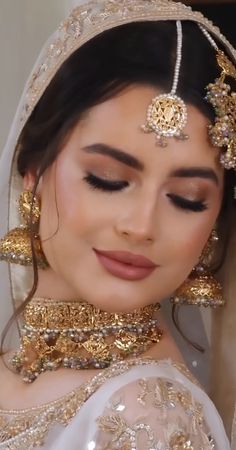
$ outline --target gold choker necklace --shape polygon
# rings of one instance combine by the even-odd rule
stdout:
[[[24,322],[21,331],[21,345],[19,351],[15,353],[10,362],[17,372],[21,374],[25,382],[32,382],[43,372],[56,369],[60,367],[78,369],[105,368],[114,362],[139,355],[150,348],[153,344],[159,342],[162,336],[162,332],[159,328],[155,314],[160,308],[160,303],[154,304],[135,310],[130,313],[110,313],[102,311],[85,302],[77,301],[60,301],[49,299],[35,298],[26,306],[23,316]]]

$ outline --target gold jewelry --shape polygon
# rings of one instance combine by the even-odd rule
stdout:
[[[175,305],[194,305],[207,307],[209,306],[214,308],[225,304],[223,297],[222,286],[209,271],[209,266],[212,260],[214,251],[214,245],[218,240],[217,231],[213,230],[201,256],[199,263],[193,270],[189,277],[176,291],[170,300]]]
[[[30,191],[25,191],[21,193],[19,200],[19,211],[24,224],[8,232],[0,241],[0,259],[10,263],[14,263],[26,266],[32,265],[32,253],[31,234],[32,232],[34,250],[38,266],[42,268],[47,267],[47,263],[41,247],[40,239],[37,231],[40,217],[40,203],[37,196],[33,196]]]
[[[235,49],[213,24],[198,11],[193,11],[190,7],[178,2],[167,0],[102,0],[97,2],[95,8],[93,3],[89,2],[75,8],[71,13],[69,17],[62,22],[59,28],[49,41],[48,45],[43,52],[28,84],[25,101],[21,118],[22,122],[26,122],[37,103],[57,71],[73,52],[80,48],[82,45],[101,33],[114,27],[114,24],[121,25],[134,22],[153,21],[166,21],[170,20],[177,21],[192,21],[201,25],[211,33],[217,37],[221,43],[227,47],[233,58],[236,58]]]
[[[108,367],[113,362],[132,356],[136,356],[147,350],[155,343],[159,342],[162,336],[162,332],[158,327],[158,323],[154,315],[160,308],[160,304],[154,304],[135,310],[130,313],[110,313],[102,311],[89,304],[79,301],[60,301],[48,299],[34,298],[26,307],[23,315],[24,323],[22,329],[22,334],[20,350],[14,355],[10,362],[17,372],[21,374],[25,382],[32,382],[43,372],[63,367],[77,369],[102,368]]]
[[[218,48],[211,35],[217,37],[221,45],[225,46],[234,61],[236,60],[236,53],[234,48],[213,24],[200,13],[181,3],[169,0],[101,0],[95,6],[91,1],[75,8],[67,19],[63,21],[57,31],[50,40],[48,45],[42,54],[28,83],[24,104],[22,106],[21,122],[23,127],[37,103],[52,80],[55,74],[67,59],[84,44],[103,32],[113,28],[115,23],[118,27],[132,22],[155,21],[177,21],[177,53],[174,80],[171,93],[156,96],[148,109],[147,122],[143,127],[146,132],[155,132],[158,144],[166,146],[166,138],[173,136],[179,139],[188,137],[183,132],[187,117],[186,105],[176,94],[181,63],[182,33],[181,21],[191,21],[197,24],[214,47],[218,53]],[[235,148],[235,139],[230,139],[228,146],[228,153],[223,155],[222,162],[225,168],[236,164],[234,160]],[[235,123],[235,114],[229,112],[228,108],[235,110],[235,95],[231,94],[225,104],[230,123],[234,116],[233,122]],[[215,143],[219,141],[212,136],[219,137],[219,127],[221,136],[223,136],[225,123],[218,125],[218,119],[214,128],[209,130],[210,136]],[[227,124],[229,132],[231,128]],[[235,125],[233,133],[235,137]]]
[[[204,28],[200,26],[202,31],[216,51],[217,62],[221,70],[220,77],[216,79],[214,83],[210,83],[207,87],[207,93],[206,98],[212,105],[216,114],[215,124],[209,126],[209,134],[212,144],[217,147],[222,147],[227,150],[223,152],[220,159],[221,163],[225,169],[232,169],[236,170],[236,92],[231,92],[231,88],[229,84],[225,83],[225,78],[230,77],[236,80],[236,68],[226,55],[218,47],[214,40]]]
[[[163,147],[167,147],[167,142],[165,138],[172,137],[179,139],[187,139],[188,137],[183,131],[187,121],[187,107],[181,98],[176,95],[178,84],[182,54],[182,46],[183,38],[181,21],[176,21],[177,31],[177,44],[176,61],[173,84],[170,94],[161,94],[152,99],[151,103],[148,108],[147,113],[146,124],[141,127],[143,131],[148,133],[155,132],[157,144]]]

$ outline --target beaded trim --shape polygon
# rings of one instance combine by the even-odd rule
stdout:
[[[164,363],[170,364],[180,372],[193,383],[199,386],[199,384],[183,363],[174,363],[169,360],[154,360],[150,358],[138,358],[125,361],[121,361],[102,371],[72,391],[54,401],[49,402],[43,405],[33,407],[19,410],[6,410],[0,409],[0,429],[4,430],[2,436],[0,432],[0,449],[5,450],[27,450],[44,445],[45,438],[54,424],[67,425],[70,421],[78,412],[85,402],[107,381],[114,377],[125,373],[131,368],[140,365],[159,365]],[[9,427],[13,436],[8,438],[6,432]]]
[[[162,336],[162,332],[158,326],[158,321],[154,315],[161,308],[158,303],[137,309],[129,313],[110,313],[102,311],[85,302],[79,301],[59,301],[48,299],[34,298],[26,307],[23,314],[24,322],[21,332],[22,337],[20,348],[11,358],[10,363],[23,378],[24,382],[32,382],[43,372],[49,370],[55,370],[61,367],[77,369],[103,368],[108,367],[111,363],[131,357],[137,356],[146,351],[155,343],[159,342]]]
[[[159,146],[163,147],[167,147],[167,140],[164,138],[173,137],[177,139],[184,140],[188,139],[188,135],[184,134],[183,130],[187,122],[187,108],[183,100],[176,95],[178,85],[182,55],[183,34],[181,21],[176,21],[177,33],[177,38],[176,61],[173,82],[171,92],[167,94],[161,94],[152,99],[151,103],[148,108],[147,113],[146,124],[141,127],[144,132],[149,133],[154,132],[156,136],[156,141]]]

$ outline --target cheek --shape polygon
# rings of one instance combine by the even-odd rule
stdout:
[[[192,269],[198,262],[204,247],[214,226],[217,217],[217,213],[214,214],[210,213],[202,214],[202,217],[196,218],[196,220],[192,217],[188,219],[188,215],[185,216],[185,220],[178,223],[176,220],[175,225],[174,232],[169,229],[170,237],[168,245],[169,258],[172,258],[173,264],[178,272],[183,271],[183,279],[189,274]]]
[[[222,190],[220,189],[210,194],[206,201],[207,207],[206,211],[198,212],[185,212],[171,207],[166,210],[166,216],[163,225],[168,226],[168,231],[170,238],[170,244],[169,248],[171,248],[177,252],[181,258],[181,261],[185,261],[189,264],[195,264],[197,261],[210,235],[212,230],[216,225],[222,202]],[[169,220],[167,220],[167,215],[171,216]]]
[[[104,228],[110,217],[111,213],[111,208],[106,206],[106,202],[99,202],[99,195],[89,187],[83,179],[83,173],[74,165],[67,168],[67,164],[61,164],[58,162],[56,168],[52,169],[45,177],[42,184],[41,194],[42,202],[40,226],[40,234],[43,241],[51,237],[48,243],[51,241],[55,243],[60,239],[66,238],[68,244],[73,242],[73,238],[85,237],[100,228]]]
[[[183,236],[183,244],[181,247],[183,257],[186,261],[186,263],[191,265],[191,266],[197,262],[201,254],[203,248],[210,234],[212,226],[207,225],[203,226],[196,227],[188,232]]]

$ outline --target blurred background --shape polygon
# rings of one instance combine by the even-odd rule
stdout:
[[[73,6],[84,2],[77,0],[0,0],[0,50],[1,60],[0,83],[0,153],[4,144],[24,85],[41,48],[46,40]],[[236,7],[236,1],[205,0],[199,1],[192,0],[183,2],[203,12],[217,24],[221,27],[225,35],[236,45],[236,33],[235,29]]]

